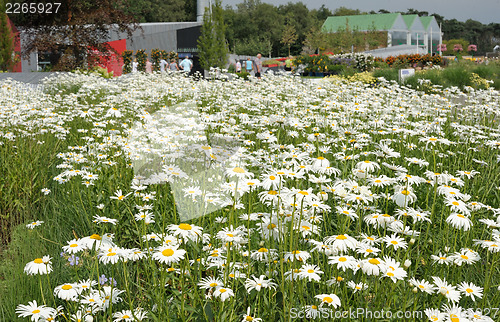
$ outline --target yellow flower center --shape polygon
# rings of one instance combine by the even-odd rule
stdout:
[[[327,296],[323,298],[323,302],[325,302],[329,303],[333,302],[333,299],[331,297]]]
[[[272,223],[270,223],[267,227],[268,229],[272,229],[276,228],[276,225]]]
[[[42,258],[36,258],[34,261],[34,263],[38,264],[42,264],[43,262]]]
[[[110,256],[114,256],[117,254],[115,252],[111,252],[107,254],[108,258]]]
[[[226,289],[221,289],[219,290],[221,294],[222,293],[226,292]]]
[[[314,270],[310,269],[306,272],[308,272],[310,274],[314,273]]]
[[[387,272],[387,276],[394,277],[394,273],[390,272]]]
[[[267,252],[269,251],[265,248],[261,248],[257,251],[263,253],[265,252]]]
[[[376,265],[380,264],[380,261],[374,258],[370,259],[368,262],[371,264]]]
[[[457,201],[453,201],[452,204],[456,206],[459,206],[459,203]]]
[[[473,290],[471,288],[467,288],[466,291],[469,293],[473,293]]]
[[[40,313],[40,310],[36,309],[33,311],[32,310],[32,314],[35,314]]]
[[[336,238],[336,239],[341,240],[345,240],[348,238],[344,235],[338,235]]]
[[[174,253],[175,252],[171,249],[166,249],[162,251],[162,255],[168,257],[172,256]]]
[[[347,260],[348,259],[344,257],[340,257],[338,260],[340,261],[338,262],[346,262]]]
[[[180,229],[183,230],[191,230],[192,228],[193,227],[189,224],[183,223],[182,222],[179,226]]]
[[[244,173],[247,172],[243,169],[239,167],[235,167],[233,170],[233,172],[238,173]]]
[[[131,317],[128,315],[124,315],[123,314],[122,319],[127,319]]]
[[[212,287],[216,287],[218,284],[214,282],[215,283],[212,283],[208,286]]]
[[[407,190],[403,190],[400,192],[404,195],[409,195],[410,193],[411,192]]]
[[[100,240],[102,239],[101,236],[98,235],[98,234],[94,234],[89,237],[91,239]]]
[[[67,284],[65,285],[63,285],[62,288],[64,290],[69,290],[73,288],[71,285]]]
[[[228,237],[234,237],[234,235],[230,233],[226,234]]]

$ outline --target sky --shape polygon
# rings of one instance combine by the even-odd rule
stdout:
[[[468,19],[476,20],[484,24],[495,23],[500,23],[500,0],[399,0],[301,0],[310,9],[320,8],[323,4],[332,11],[337,8],[342,6],[352,9],[359,9],[362,11],[367,11],[383,9],[390,11],[401,11],[405,12],[409,7],[420,11],[428,11],[429,14],[436,13],[442,15],[446,19],[456,19],[464,22]],[[297,0],[261,0],[261,2],[269,3],[275,5],[285,4],[289,2],[300,2]],[[243,2],[243,0],[222,0],[223,6],[230,5],[234,6],[239,3]]]

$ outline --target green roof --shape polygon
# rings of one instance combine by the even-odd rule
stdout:
[[[411,28],[415,20],[418,16],[419,15],[414,14],[412,15],[402,15],[402,17],[406,24],[408,28]]]
[[[420,19],[425,29],[427,29],[429,26],[431,22],[434,17],[432,16],[421,16]]]
[[[328,32],[335,32],[341,30],[345,30],[347,25],[351,30],[358,30],[362,31],[375,29],[376,30],[389,30],[394,24],[400,13],[389,13],[385,14],[358,15],[346,16],[332,16],[327,18],[322,27],[322,30]]]

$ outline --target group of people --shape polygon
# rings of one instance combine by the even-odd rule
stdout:
[[[246,60],[242,61],[244,62],[238,61],[236,63],[236,71],[237,73],[241,73],[242,69],[243,67],[247,73],[252,73],[250,72],[255,71],[255,77],[259,78],[260,79],[261,78],[262,68],[262,62],[261,57],[263,56],[259,53],[256,58],[253,62],[248,56]]]
[[[178,65],[176,59],[173,59],[168,62],[164,59],[161,59],[159,63],[160,67],[160,72],[164,73],[168,70],[173,71],[182,71],[186,73],[190,73],[193,66],[193,61],[186,56]],[[152,73],[153,69],[153,65],[151,61],[147,57],[145,65],[145,73]],[[138,65],[137,58],[134,58],[132,65],[132,73],[138,72]]]
[[[259,78],[260,80],[262,71],[262,64],[261,55],[260,52],[257,56],[257,57],[253,62],[248,56],[246,60],[236,62],[236,73],[241,73],[243,69],[248,73],[255,71],[255,77]],[[293,69],[293,58],[294,57],[290,56],[285,60],[284,67],[285,71],[292,71]]]

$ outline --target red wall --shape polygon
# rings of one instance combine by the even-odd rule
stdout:
[[[101,53],[96,50],[90,50],[91,53],[94,57],[99,56],[96,60],[96,65],[106,68],[108,72],[113,71],[113,76],[120,76],[122,73],[123,59],[121,55],[126,49],[126,39],[122,39],[120,40],[113,41],[105,43],[118,52],[116,54],[110,50],[108,53]]]
[[[113,71],[114,76],[118,76],[122,75],[123,57],[122,59],[121,55],[126,49],[126,39],[122,39],[120,40],[113,41],[106,43],[108,44],[118,52],[118,56],[117,54],[111,54],[111,56],[107,64],[106,65],[108,72]]]

